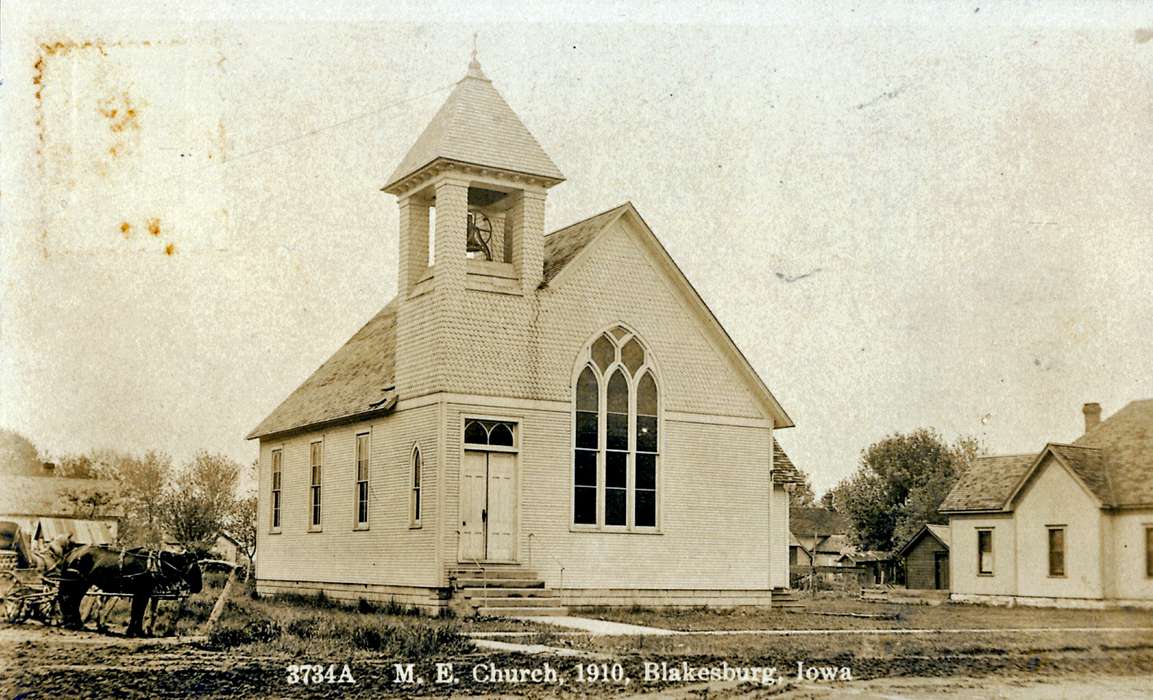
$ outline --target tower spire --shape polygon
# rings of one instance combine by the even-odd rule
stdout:
[[[474,31],[473,38],[473,45],[471,53],[471,57],[466,77],[477,78],[487,80],[487,77],[484,73],[477,58],[478,50],[477,46],[478,42],[478,33]]]

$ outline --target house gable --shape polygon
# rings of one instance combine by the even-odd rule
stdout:
[[[564,266],[545,279],[551,289],[562,289],[575,281],[588,266],[608,267],[618,274],[633,275],[639,273],[642,266],[634,255],[632,269],[622,269],[616,253],[620,253],[619,240],[611,255],[606,255],[606,248],[613,245],[614,238],[626,237],[640,254],[644,267],[658,275],[663,292],[677,300],[683,313],[692,318],[696,325],[695,333],[710,345],[713,353],[723,358],[726,365],[724,372],[742,385],[762,416],[770,419],[775,428],[793,427],[793,423],[757,373],[631,203],[627,203],[563,231],[569,239],[564,247],[555,242],[551,248],[558,253],[563,250]],[[595,294],[596,289],[588,289],[589,294]]]
[[[1028,471],[1022,476],[1017,485],[1007,498],[1003,507],[1007,510],[1013,510],[1026,492],[1029,485],[1038,479],[1045,469],[1060,468],[1068,475],[1087,496],[1097,503],[1098,507],[1107,505],[1111,502],[1101,463],[1102,456],[1098,450],[1055,444],[1049,444],[1037,457]]]

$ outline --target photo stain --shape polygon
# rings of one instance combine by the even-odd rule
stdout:
[[[175,254],[175,243],[169,242],[165,247],[164,251],[167,256],[171,256]]]
[[[120,224],[119,229],[122,235],[126,238],[130,237],[132,229],[131,224],[125,221]]]
[[[160,236],[160,222],[158,218],[152,218],[147,221],[147,229],[150,234],[155,237]]]

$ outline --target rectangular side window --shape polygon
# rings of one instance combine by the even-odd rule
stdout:
[[[318,441],[310,444],[310,512],[309,529],[319,529],[321,525],[321,502],[322,494],[321,490],[322,478],[322,442]]]
[[[363,528],[368,527],[369,477],[369,433],[356,435],[356,527]]]
[[[977,530],[978,540],[978,574],[985,575],[992,575],[994,563],[993,552],[993,531],[990,529]]]
[[[281,526],[282,469],[282,449],[276,449],[271,452],[271,520],[270,525],[272,530],[279,530]]]
[[[1065,577],[1065,529],[1062,527],[1052,527],[1048,529],[1048,575],[1051,577]]]

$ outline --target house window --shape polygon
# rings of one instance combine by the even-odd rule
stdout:
[[[1153,579],[1153,526],[1146,526],[1145,531],[1146,576]]]
[[[363,529],[368,527],[369,481],[369,433],[356,435],[356,527]]]
[[[982,529],[977,531],[978,547],[978,575],[993,575],[993,567],[994,563],[993,554],[993,533],[992,529]]]
[[[577,377],[575,390],[572,519],[574,526],[629,530],[655,529],[658,521],[659,404],[657,383],[649,354],[639,339],[625,328],[619,326],[596,338],[585,350],[585,363]]]
[[[276,449],[271,452],[271,530],[279,530],[281,526],[282,469],[282,449]]]
[[[1065,577],[1065,527],[1050,527],[1048,530],[1048,575],[1051,577]]]
[[[410,508],[410,523],[413,527],[421,525],[422,493],[422,468],[423,468],[421,451],[418,446],[413,449],[411,460],[411,485]]]
[[[319,530],[321,525],[321,491],[322,469],[322,441],[310,443],[310,512],[309,529]]]

